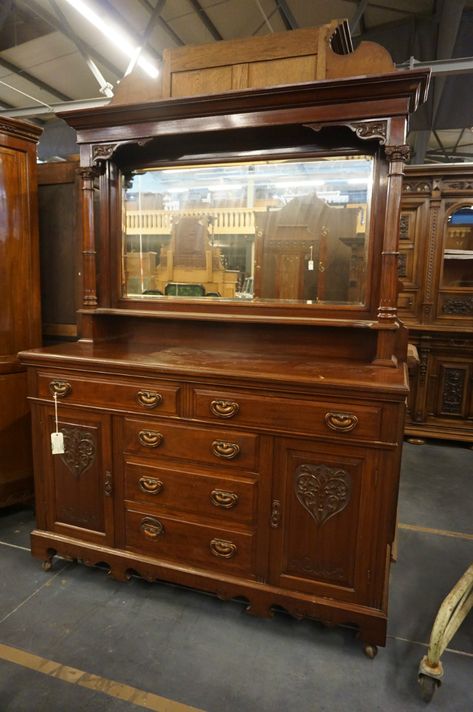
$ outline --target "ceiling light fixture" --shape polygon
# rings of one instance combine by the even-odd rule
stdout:
[[[67,3],[77,11],[115,45],[119,49],[130,58],[134,58],[140,50],[135,46],[127,35],[117,26],[103,19],[91,8],[82,0],[66,0]],[[159,75],[159,69],[151,62],[142,56],[137,59],[137,63],[151,78],[156,79]]]

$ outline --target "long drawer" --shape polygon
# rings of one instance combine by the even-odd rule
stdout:
[[[37,381],[38,397],[50,399],[57,393],[59,401],[75,404],[94,405],[114,409],[142,412],[147,412],[164,416],[174,416],[178,414],[178,398],[180,389],[179,384],[152,380],[97,377],[89,375],[72,374],[64,372],[39,372]]]
[[[163,458],[193,461],[216,465],[220,468],[235,468],[253,471],[257,469],[259,453],[259,439],[257,435],[228,429],[206,428],[155,420],[129,418],[125,418],[124,427],[124,451],[128,454],[152,457],[156,465]]]
[[[231,477],[220,477],[207,474],[158,467],[130,462],[125,462],[125,498],[131,502],[146,504],[148,510],[164,514],[170,512],[181,513],[195,517],[215,520],[228,525],[236,524],[248,526],[254,523],[257,503],[257,483],[253,480],[236,479]]]
[[[383,407],[375,405],[364,405],[347,402],[324,401],[260,395],[220,389],[216,390],[195,388],[193,392],[192,405],[192,417],[208,421],[225,422],[229,425],[267,428],[272,430],[298,432],[328,436],[345,435],[356,438],[380,439],[382,435]]]
[[[222,573],[242,575],[249,578],[254,578],[256,574],[255,551],[256,535],[252,533],[222,529],[215,527],[186,522],[166,516],[156,516],[129,508],[126,513],[126,548],[135,552],[153,556],[157,558],[207,569],[217,570]]]

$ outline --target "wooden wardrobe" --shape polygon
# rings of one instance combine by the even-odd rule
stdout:
[[[6,506],[31,500],[33,495],[33,472],[31,452],[31,438],[30,415],[27,400],[26,371],[17,358],[18,351],[41,345],[37,200],[36,165],[36,144],[42,130],[32,124],[2,117],[0,121],[0,489],[0,506]]]

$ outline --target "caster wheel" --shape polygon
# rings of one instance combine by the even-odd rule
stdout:
[[[420,674],[418,680],[421,692],[421,696],[423,700],[427,703],[431,701],[436,690],[439,685],[438,681],[426,675]]]
[[[365,644],[363,648],[363,651],[368,658],[373,659],[375,658],[378,652],[378,649],[376,645]]]
[[[47,572],[51,570],[53,565],[52,560],[47,559],[42,562],[42,569]]]

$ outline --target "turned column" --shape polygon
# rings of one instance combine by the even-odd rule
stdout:
[[[94,214],[94,180],[100,174],[96,167],[89,166],[79,170],[82,181],[82,307],[86,309],[95,308],[97,304],[96,277],[96,258],[95,237]]]
[[[394,355],[397,337],[396,333],[398,324],[397,309],[398,287],[399,231],[402,184],[404,173],[404,167],[410,155],[410,147],[406,144],[400,145],[385,145],[385,152],[389,162],[387,186],[387,201],[382,252],[381,257],[381,280],[380,299],[377,316],[380,325],[387,328],[379,330],[377,352],[375,362],[381,365],[396,365],[396,359]]]

